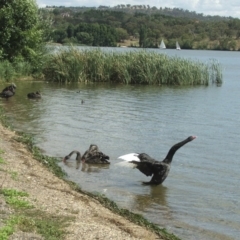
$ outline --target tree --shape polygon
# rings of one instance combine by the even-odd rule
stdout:
[[[116,28],[116,30],[118,38],[117,40],[120,41],[127,39],[129,36],[126,30],[122,28]]]
[[[35,58],[44,40],[45,31],[43,27],[41,16],[38,11],[38,8],[35,0],[13,0],[9,1],[5,0],[0,0],[0,54],[0,58],[8,60],[12,62],[17,59],[22,58],[26,60],[30,61]]]
[[[74,28],[73,24],[69,24],[67,28],[67,32],[68,38],[74,37]]]
[[[93,36],[90,34],[86,32],[78,32],[76,36],[78,41],[82,44],[90,45],[91,46],[93,42]]]
[[[142,47],[146,47],[147,34],[147,30],[146,26],[141,25],[140,27],[139,34],[139,46]]]
[[[61,45],[66,37],[67,39],[67,32],[63,29],[58,29],[60,30],[56,30],[54,33],[53,37],[53,41],[57,43],[61,43]]]

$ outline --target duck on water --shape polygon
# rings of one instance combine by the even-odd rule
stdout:
[[[122,159],[130,163],[133,163],[137,169],[147,176],[152,176],[151,180],[148,182],[143,182],[144,184],[153,185],[158,185],[164,182],[164,181],[167,177],[170,170],[171,164],[173,157],[177,150],[187,143],[195,139],[197,137],[195,136],[189,136],[189,137],[182,141],[172,146],[168,152],[168,153],[164,159],[165,160],[159,161],[155,160],[145,153],[137,154],[139,153],[133,153],[124,155],[119,157],[119,159]]]
[[[86,150],[82,157],[80,151],[74,150],[68,154],[68,155],[63,158],[63,162],[66,163],[67,160],[74,154],[76,154],[77,170],[79,167],[80,162],[86,163],[89,164],[110,164],[109,160],[109,156],[105,155],[103,152],[99,151],[99,149],[97,145],[93,144],[91,144],[88,150]]]

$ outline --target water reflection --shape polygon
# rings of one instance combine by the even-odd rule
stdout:
[[[100,164],[90,164],[82,163],[81,171],[84,172],[93,173],[91,172],[97,173],[101,172],[102,169],[109,169],[109,165],[108,164],[104,165]]]
[[[69,168],[71,168],[71,169],[75,167],[77,170],[80,169],[80,171],[84,172],[93,173],[98,173],[103,169],[109,169],[109,164],[88,164],[81,161],[76,161],[75,159],[75,165],[73,161],[66,161],[62,163]]]
[[[149,186],[149,192],[141,195],[141,194],[135,196],[136,209],[142,211],[148,208],[154,204],[159,204],[157,205],[166,207],[168,205],[167,202],[166,198],[168,190],[168,188],[162,185],[157,185],[159,186]]]

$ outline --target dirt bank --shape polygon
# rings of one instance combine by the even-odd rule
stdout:
[[[5,163],[0,163],[0,189],[14,189],[26,192],[30,195],[26,198],[35,208],[57,217],[62,216],[67,216],[69,220],[64,239],[70,240],[89,239],[122,239],[163,239],[154,233],[129,221],[123,217],[115,214],[103,206],[96,200],[86,195],[73,190],[68,183],[52,174],[48,169],[39,162],[33,158],[32,153],[27,149],[25,145],[15,140],[16,133],[0,125],[0,143],[1,157]],[[0,193],[0,202],[1,206],[0,213],[0,228],[4,226],[2,219],[7,219],[14,212],[5,201],[5,198]],[[36,233],[24,233],[16,228],[14,233],[10,239],[44,239]]]

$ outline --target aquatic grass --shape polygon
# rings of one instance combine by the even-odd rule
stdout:
[[[177,57],[170,57],[164,54],[160,54],[155,52],[140,51],[118,52],[113,52],[101,51],[100,49],[88,50],[79,50],[73,47],[51,55],[49,64],[46,64],[46,68],[44,70],[44,74],[47,81],[64,82],[113,82],[127,84],[147,84],[170,85],[208,85],[210,81],[215,82],[221,82],[222,80],[221,67],[219,63],[212,61],[205,63]]]
[[[219,62],[215,59],[210,59],[211,64],[209,64],[209,70],[211,74],[211,78],[212,82],[218,84],[222,84],[223,80],[221,79],[223,79],[222,72],[222,68],[220,66]]]
[[[9,81],[13,79],[15,75],[15,70],[13,66],[10,62],[5,60],[6,61],[1,61],[0,64],[0,79],[5,81]]]
[[[69,51],[61,51],[52,55],[49,57],[49,61],[47,65],[43,70],[46,79],[50,81],[59,82],[81,82],[85,80],[84,76],[81,74],[85,72],[83,70],[84,65],[80,63],[84,63],[84,56],[81,55],[76,51],[71,48],[71,50]]]
[[[19,77],[23,77],[30,76],[32,72],[32,67],[30,63],[25,61],[17,61],[13,63],[13,65],[15,72],[15,78]]]
[[[0,80],[5,81],[11,81],[21,77],[29,77],[32,73],[32,67],[30,63],[25,61],[18,61],[11,63],[9,61],[5,60],[6,61],[0,61]]]

